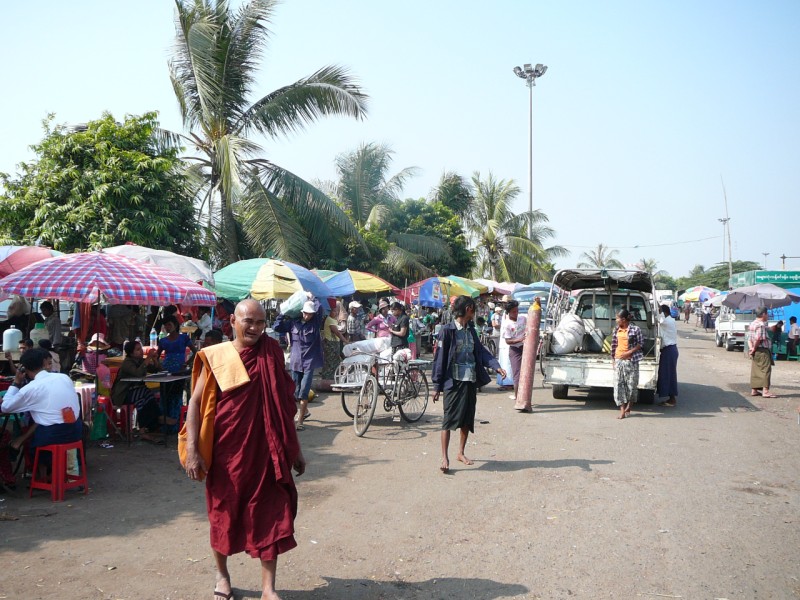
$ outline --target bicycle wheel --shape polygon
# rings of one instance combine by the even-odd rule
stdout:
[[[341,401],[342,407],[346,415],[350,418],[354,418],[354,413],[357,402],[357,396],[341,392]]]
[[[485,345],[486,348],[496,359],[497,355],[497,346],[493,338],[488,338],[487,342]]]
[[[424,372],[416,367],[409,367],[407,372],[401,380],[399,390],[399,396],[400,400],[398,408],[402,417],[408,422],[416,422],[423,416],[427,407],[429,396],[429,388],[427,378]]]
[[[374,376],[370,375],[365,381],[359,394],[354,417],[354,427],[356,435],[360,437],[364,435],[368,428],[374,415],[377,404],[378,388],[378,384],[377,380]]]

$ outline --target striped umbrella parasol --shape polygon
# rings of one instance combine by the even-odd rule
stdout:
[[[156,266],[144,264],[121,256],[95,252],[87,252],[60,256],[37,262],[0,280],[0,293],[21,295],[26,297],[55,299],[79,302],[96,302],[101,300],[111,304],[150,305],[164,305],[173,304],[213,306],[217,301],[214,293],[176,273]]]
[[[327,298],[333,296],[329,288],[316,274],[305,268],[287,261],[265,258],[241,260],[225,267],[215,273],[215,289],[221,297],[233,300],[239,300],[249,297],[257,300],[274,299],[288,299],[295,291],[304,290],[312,293],[318,298]]]
[[[370,294],[384,292],[398,293],[399,289],[390,283],[377,276],[370,273],[363,272],[346,269],[346,270],[324,279],[333,294],[338,297],[350,296],[356,293]]]

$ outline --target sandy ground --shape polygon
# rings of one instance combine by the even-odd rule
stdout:
[[[280,559],[278,585],[285,600],[317,599],[684,598],[800,598],[800,428],[795,410],[800,403],[800,363],[778,363],[773,372],[774,400],[749,397],[749,363],[741,352],[729,353],[715,347],[711,335],[680,324],[680,391],[678,408],[638,406],[632,418],[619,422],[608,394],[571,393],[569,400],[553,401],[549,389],[535,389],[535,414],[515,414],[507,394],[488,389],[479,398],[477,430],[467,447],[475,466],[455,465],[449,476],[438,473],[441,405],[433,405],[418,426],[392,422],[380,408],[365,438],[356,438],[335,394],[311,405],[312,418],[301,435],[310,470],[298,480],[300,507],[296,527],[299,547]],[[91,494],[68,493],[67,502],[54,504],[40,491],[30,501],[22,490],[0,497],[0,599],[211,599],[213,582],[203,486],[189,481],[178,466],[174,443],[168,449],[141,444],[89,450]],[[230,561],[236,598],[260,598],[259,568],[251,558],[239,554]]]

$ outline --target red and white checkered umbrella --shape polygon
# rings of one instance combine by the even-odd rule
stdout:
[[[213,306],[217,301],[214,293],[178,274],[162,268],[141,263],[122,256],[106,254],[101,252],[87,252],[65,255],[40,261],[3,278],[0,282],[0,294],[8,295],[16,294],[31,298],[46,298],[82,302],[96,302],[100,299],[110,304],[147,305],[162,306],[172,304]]]

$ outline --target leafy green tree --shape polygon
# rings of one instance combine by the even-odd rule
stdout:
[[[339,180],[329,186],[338,204],[346,211],[356,228],[374,232],[383,231],[388,244],[379,266],[378,261],[373,261],[372,272],[377,274],[384,273],[397,280],[408,278],[412,281],[435,273],[429,265],[450,260],[450,251],[447,244],[436,235],[427,235],[405,228],[393,229],[388,226],[392,213],[400,202],[399,195],[405,182],[416,173],[416,168],[406,168],[394,175],[388,175],[393,152],[387,145],[368,143],[337,157],[336,166]]]
[[[676,281],[676,289],[683,290],[699,285],[703,285],[721,290],[725,290],[729,289],[729,276],[728,263],[719,263],[707,269],[700,265],[696,265],[690,272],[688,276],[678,278]],[[732,267],[733,273],[738,273],[755,270],[759,270],[761,267],[760,263],[755,261],[732,261]]]
[[[577,264],[577,268],[616,269],[623,269],[624,267],[617,257],[619,252],[616,250],[611,250],[606,246],[600,243],[596,249],[588,252],[584,252],[581,256],[582,261]]]
[[[545,241],[554,236],[554,230],[543,224],[548,221],[547,216],[539,210],[513,214],[512,205],[520,190],[513,180],[497,180],[490,172],[487,178],[482,180],[480,174],[476,172],[471,179],[474,192],[474,199],[464,219],[465,230],[476,255],[476,265],[471,274],[475,277],[487,277],[497,281],[504,280],[528,282],[548,277],[551,272],[553,259],[568,255],[568,251],[560,246],[544,247]],[[529,228],[533,236],[528,236]]]
[[[224,265],[244,257],[244,253],[271,254],[306,264],[319,252],[329,247],[336,231],[361,241],[357,228],[329,197],[305,180],[261,156],[262,149],[253,136],[273,138],[294,133],[325,115],[345,115],[360,119],[365,117],[367,97],[342,66],[326,66],[309,76],[254,100],[252,95],[260,59],[266,48],[276,0],[247,0],[235,11],[228,0],[176,0],[176,43],[170,69],[173,88],[181,110],[187,143],[200,154],[189,159],[194,163],[193,173],[199,183],[200,212],[205,216],[206,237],[217,263]]]
[[[37,157],[32,162],[22,164],[19,178],[0,175],[6,194],[0,197],[0,233],[6,243],[30,244],[38,242],[66,252],[112,246],[129,242],[195,256],[199,254],[198,235],[191,194],[175,147],[165,143],[159,132],[156,112],[126,117],[124,123],[116,123],[112,115],[107,113],[100,119],[71,130],[62,125],[53,125],[53,115],[44,120],[44,140],[32,147]]]
[[[441,275],[459,275],[468,276],[474,264],[474,255],[468,248],[466,239],[459,217],[441,202],[422,199],[407,199],[395,204],[386,228],[389,231],[421,235],[441,239],[447,246],[450,252],[442,255],[427,265],[432,271]]]

